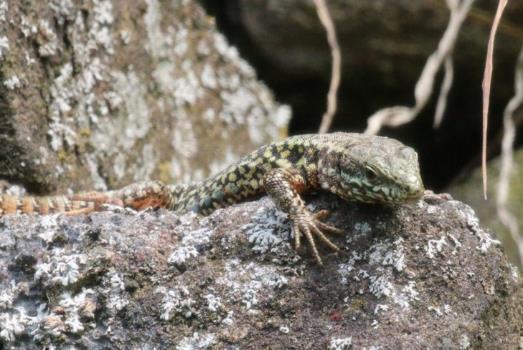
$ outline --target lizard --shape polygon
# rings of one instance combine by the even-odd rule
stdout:
[[[46,214],[58,212],[73,215],[103,210],[106,203],[141,210],[152,208],[166,208],[181,214],[191,211],[207,215],[218,209],[266,194],[272,199],[277,208],[288,215],[294,235],[294,248],[298,250],[304,236],[315,259],[320,266],[323,262],[316,245],[316,238],[336,252],[340,249],[325,234],[343,234],[342,230],[323,221],[330,213],[326,210],[313,213],[307,209],[301,195],[307,192],[322,190],[333,193],[344,200],[368,203],[401,203],[421,197],[424,192],[417,155],[413,149],[392,138],[352,133],[337,132],[329,134],[313,134],[293,136],[261,147],[215,175],[202,181],[179,185],[166,185],[157,181],[138,182],[114,191],[85,193],[67,196],[43,197],[32,197],[0,196],[0,215],[19,213],[33,213]]]

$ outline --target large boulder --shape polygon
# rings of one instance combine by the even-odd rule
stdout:
[[[32,191],[41,192],[118,187],[139,180],[160,179],[166,182],[200,179],[249,151],[285,135],[290,109],[276,104],[269,90],[256,79],[255,72],[217,30],[214,22],[195,1],[173,1],[143,0],[139,1],[93,0],[78,2],[53,0],[32,2],[11,0],[1,0],[0,9],[0,177],[23,185]]]
[[[521,263],[523,258],[519,256],[518,248],[507,227],[501,222],[498,214],[497,199],[497,192],[499,181],[501,158],[498,157],[489,161],[487,169],[488,185],[488,197],[486,201],[483,196],[483,192],[478,190],[482,187],[482,181],[481,168],[477,167],[466,173],[461,174],[453,184],[447,188],[448,192],[457,199],[467,203],[475,210],[483,225],[492,229],[503,244],[505,248],[507,256],[512,262],[520,268],[523,267]],[[519,240],[523,240],[523,222],[520,213],[523,213],[523,149],[515,149],[512,165],[512,172],[509,181],[509,191],[506,205],[507,209],[516,219],[520,236]]]
[[[342,203],[332,196],[325,195],[309,204],[315,210],[326,208],[335,210],[329,222],[345,230],[346,235],[335,240],[344,249],[337,255],[322,250],[325,266],[319,267],[307,252],[295,252],[291,247],[289,222],[267,198],[222,209],[207,217],[188,214],[180,216],[164,210],[139,213],[128,211],[96,213],[81,217],[49,216],[11,216],[0,218],[0,347],[19,349],[61,348],[71,346],[93,349],[111,348],[116,349],[221,349],[238,348],[261,349],[378,348],[397,349],[432,348],[467,349],[517,348],[522,326],[522,299],[517,269],[508,263],[497,243],[480,225],[472,209],[460,202],[430,194],[416,203],[394,207]]]

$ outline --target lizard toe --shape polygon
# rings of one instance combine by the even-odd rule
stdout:
[[[302,233],[300,231],[299,226],[297,223],[293,223],[292,227],[294,235],[294,248],[296,251],[299,250],[299,249],[301,245],[301,237]]]
[[[313,214],[313,216],[316,220],[320,221],[330,216],[331,212],[329,210],[323,209]]]
[[[313,214],[314,220],[314,224],[322,231],[339,235],[344,234],[344,231],[331,225],[327,224],[321,221],[331,215],[331,211],[324,209]]]
[[[330,248],[335,251],[340,251],[340,248],[335,244],[327,237],[325,235],[316,225],[311,225],[312,230],[315,234],[316,236],[320,238],[320,239],[324,244]]]
[[[323,265],[322,259],[317,249],[317,247],[312,233],[309,225],[304,225],[306,226],[302,226],[303,232],[309,244],[309,248],[310,248],[315,259],[320,266]]]
[[[318,221],[315,222],[319,229],[321,229],[321,230],[329,233],[338,235],[342,235],[345,233],[344,230],[340,229],[336,227],[325,223],[318,220]]]
[[[298,214],[291,216],[292,226],[294,234],[294,248],[298,251],[301,241],[301,235],[305,236],[312,254],[319,265],[323,265],[322,259],[318,251],[316,241],[317,240],[321,241],[324,245],[337,252],[341,249],[326,236],[326,233],[334,233],[338,234],[343,233],[343,231],[333,226],[324,223],[319,220],[319,218],[323,218],[330,214],[326,210],[313,214],[304,209]]]

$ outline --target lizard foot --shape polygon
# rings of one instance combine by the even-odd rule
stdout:
[[[301,239],[302,235],[306,237],[313,254],[319,266],[323,264],[322,260],[318,252],[314,238],[317,237],[328,247],[335,251],[340,251],[339,247],[333,243],[330,239],[325,236],[325,233],[343,234],[343,231],[335,227],[320,221],[329,215],[329,211],[325,210],[322,210],[314,214],[305,209],[304,209],[296,214],[290,216],[294,233],[295,242],[294,243],[295,249],[298,250],[301,244]]]

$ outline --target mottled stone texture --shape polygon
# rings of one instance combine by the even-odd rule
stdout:
[[[148,0],[139,1],[107,0],[74,1],[70,0],[33,1],[0,0],[0,178],[23,184],[31,190],[41,192],[117,187],[138,180],[153,178],[168,182],[200,179],[252,149],[284,135],[290,112],[289,107],[277,105],[267,88],[257,80],[253,70],[216,30],[213,19],[205,14],[198,2],[175,0],[170,1]]]
[[[473,169],[470,173],[464,174],[450,186],[447,190],[451,195],[458,199],[467,203],[476,210],[478,216],[484,225],[493,229],[505,247],[506,253],[509,259],[520,268],[523,268],[518,253],[517,247],[507,227],[503,225],[499,218],[496,203],[501,161],[500,157],[490,160],[487,168],[488,174],[488,197],[485,201],[482,190],[477,190],[482,188],[482,176],[480,167]],[[520,235],[523,235],[523,219],[521,215],[523,212],[523,149],[515,149],[513,157],[513,168],[509,183],[510,188],[507,201],[507,208],[518,221]]]
[[[473,211],[462,203],[433,196],[398,208],[340,203],[335,197],[325,196],[311,202],[313,209],[330,208],[335,210],[329,221],[347,232],[335,240],[344,250],[336,255],[323,251],[325,267],[318,267],[307,252],[293,252],[289,239],[289,222],[267,198],[219,210],[205,219],[192,214],[179,216],[167,211],[136,213],[130,211],[97,213],[82,217],[49,216],[45,217],[16,216],[0,218],[0,348],[18,349],[63,348],[69,346],[93,349],[284,349],[349,349],[400,349],[517,349],[522,321],[522,303],[518,272],[507,262],[496,241],[481,228]]]

